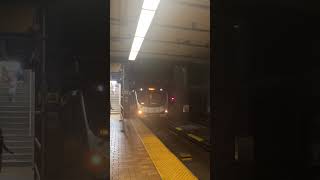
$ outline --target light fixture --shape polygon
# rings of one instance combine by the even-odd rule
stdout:
[[[131,51],[136,52],[138,52],[140,49],[143,42],[144,38],[139,37],[135,37],[132,45]]]
[[[143,91],[143,88],[140,88],[140,91]]]
[[[148,90],[153,91],[156,89],[154,88],[148,88]]]
[[[161,91],[163,91],[162,87],[160,90]]]
[[[135,35],[137,37],[143,37],[141,38],[145,37],[146,34],[149,28],[149,26],[150,26],[155,13],[155,11],[143,10],[142,9],[140,16],[137,28]]]
[[[160,0],[144,0],[144,1],[141,12],[140,14],[138,23],[131,49],[128,60],[132,60],[131,61],[135,60],[140,50],[142,44],[150,26],[152,21],[155,14],[156,9],[157,9],[160,2]]]
[[[143,6],[142,7],[143,9],[155,11],[157,8],[160,2],[160,0],[144,0]]]
[[[168,113],[168,110],[165,110],[165,113]]]
[[[142,114],[142,111],[140,110],[139,109],[138,114]]]
[[[138,56],[138,52],[136,51],[131,51],[129,56],[129,60],[133,61],[134,59],[135,61],[137,54]]]

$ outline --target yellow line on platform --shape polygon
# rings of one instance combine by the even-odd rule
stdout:
[[[142,142],[145,148],[156,168],[159,174],[163,180],[198,180],[186,166],[167,148],[139,119],[132,119],[131,122],[134,128]]]
[[[192,134],[188,134],[188,136],[200,142],[201,142],[204,140],[200,137]]]

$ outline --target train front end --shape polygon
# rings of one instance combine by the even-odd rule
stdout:
[[[148,119],[152,118],[156,118],[167,119],[168,115],[168,94],[166,90],[162,88],[149,87],[147,88],[140,88],[136,90],[135,91],[135,97],[137,108],[137,116],[140,118]]]

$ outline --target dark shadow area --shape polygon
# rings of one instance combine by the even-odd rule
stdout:
[[[213,50],[215,90],[214,102],[216,107],[217,115],[213,128],[215,149],[212,161],[215,168],[213,172],[215,179],[260,179],[318,179],[317,141],[318,133],[314,133],[319,127],[314,123],[318,113],[318,107],[316,103],[318,96],[319,65],[318,61],[319,53],[319,29],[314,22],[319,18],[319,14],[315,13],[314,9],[295,2],[267,2],[259,4],[254,2],[238,3],[230,0],[222,6],[222,2],[216,1],[215,13],[213,21],[216,28],[213,32]]]
[[[1,6],[0,31],[1,49],[1,63],[4,58],[18,60],[25,72],[24,81],[18,81],[16,102],[12,104],[0,105],[1,111],[0,120],[1,126],[6,126],[5,139],[16,153],[14,157],[9,157],[5,166],[9,169],[4,177],[11,178],[9,173],[13,174],[19,174],[21,170],[14,171],[19,167],[30,167],[35,179],[61,180],[66,179],[81,179],[86,180],[108,178],[109,174],[109,105],[108,101],[109,77],[108,39],[109,30],[107,20],[109,8],[108,3],[103,1],[95,2],[85,0],[81,1],[67,0],[69,1],[37,1],[21,4],[13,2]],[[7,94],[5,94],[6,82],[1,82],[1,101],[6,101]],[[11,121],[5,116],[4,111],[10,114]]]

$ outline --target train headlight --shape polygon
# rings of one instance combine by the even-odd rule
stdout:
[[[138,114],[142,115],[140,114],[144,113],[140,110],[138,112]]]

